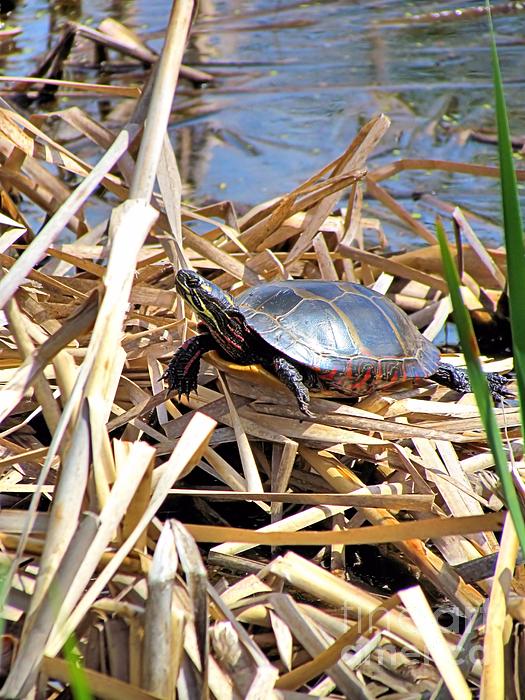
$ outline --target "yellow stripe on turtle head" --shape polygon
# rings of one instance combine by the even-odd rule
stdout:
[[[182,297],[194,310],[202,321],[220,331],[224,330],[224,323],[228,316],[228,311],[235,309],[235,304],[233,296],[192,270],[182,269],[177,272],[175,281],[177,290]]]

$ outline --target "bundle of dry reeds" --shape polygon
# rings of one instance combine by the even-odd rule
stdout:
[[[4,621],[1,697],[66,697],[68,687],[102,698],[290,698],[458,698],[499,697],[514,668],[503,659],[521,639],[512,635],[512,620],[523,621],[520,568],[513,574],[517,551],[515,535],[504,519],[492,462],[473,397],[456,395],[428,381],[371,395],[354,404],[344,399],[313,398],[314,419],[305,419],[286,390],[253,384],[206,365],[197,393],[178,402],[167,395],[161,377],[170,356],[195,325],[172,290],[174,266],[191,266],[234,292],[266,279],[298,277],[360,281],[392,296],[434,340],[449,316],[450,305],[432,232],[400,206],[379,183],[403,168],[441,168],[497,177],[495,169],[444,162],[405,161],[367,173],[367,160],[390,124],[383,114],[368,123],[341,156],[293,190],[238,217],[229,202],[198,209],[181,203],[181,184],[173,151],[165,134],[193,9],[191,0],[178,0],[170,18],[163,51],[143,90],[114,88],[113,96],[137,100],[132,118],[115,135],[77,107],[28,117],[3,100],[0,104],[0,244],[2,328],[0,350],[0,478]],[[485,250],[460,210],[452,214],[466,242],[462,263],[465,300],[472,312],[492,319],[506,279],[504,254]],[[361,215],[365,189],[429,245],[417,251],[388,257],[364,248],[365,230],[372,229],[383,243],[381,222]],[[347,553],[364,544],[381,545],[384,567],[395,561],[412,574],[414,584],[400,589],[393,580],[388,593],[348,580]],[[62,122],[101,150],[94,167],[50,136],[49,120]],[[521,465],[518,410],[507,406],[497,410],[518,474]],[[118,202],[107,221],[91,227],[85,212],[108,198]],[[47,222],[34,236],[19,207],[20,199],[44,213]],[[204,236],[191,229],[195,222],[208,225]],[[492,364],[491,369],[510,369],[510,360]],[[146,60],[132,35],[128,44]],[[77,184],[68,186],[59,173],[67,173]],[[447,624],[437,613],[451,611]]]

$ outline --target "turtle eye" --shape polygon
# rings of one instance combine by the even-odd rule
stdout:
[[[191,276],[189,276],[186,281],[187,286],[190,288],[195,288],[199,287],[201,283],[199,279]]]

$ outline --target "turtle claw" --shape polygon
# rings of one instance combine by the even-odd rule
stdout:
[[[189,402],[191,392],[198,394],[198,385],[196,381],[190,384],[186,382],[184,387],[179,384],[178,391],[178,400],[180,401],[181,397],[184,395]]]
[[[498,405],[503,405],[510,399],[516,398],[516,394],[506,387],[511,380],[510,377],[494,372],[490,372],[486,374],[486,376],[490,391],[497,406]]]
[[[309,392],[305,385],[301,381],[294,385],[292,389],[294,392],[300,411],[306,416],[313,418],[314,416],[309,407],[310,403],[310,399]]]
[[[300,405],[299,407],[302,413],[306,416],[310,418],[315,418],[315,414],[309,409],[308,405],[302,406]]]
[[[168,393],[176,392],[179,402],[183,394],[188,400],[192,391],[197,392],[197,374],[192,372],[184,374],[183,369],[178,361],[177,355],[170,362],[167,368],[160,378],[166,380],[168,385]]]

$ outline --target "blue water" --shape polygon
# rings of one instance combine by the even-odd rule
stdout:
[[[230,198],[240,210],[288,191],[344,150],[363,123],[382,111],[392,118],[392,127],[368,165],[371,169],[400,158],[435,158],[485,164],[496,163],[496,147],[467,138],[470,129],[495,129],[486,19],[417,23],[406,22],[407,13],[423,13],[455,5],[438,2],[356,1],[304,2],[211,0],[200,2],[201,11],[185,60],[215,74],[216,81],[198,89],[181,82],[170,133],[178,152],[187,200],[198,203]],[[171,3],[161,0],[144,0],[46,3],[41,0],[18,1],[8,23],[23,27],[23,33],[9,44],[0,44],[0,74],[27,75],[57,38],[61,23],[68,18],[96,27],[104,17],[113,16],[148,39],[149,45],[159,50]],[[476,213],[475,229],[488,244],[501,244],[498,182],[485,178],[436,172],[408,172],[382,183],[405,207],[431,227],[440,205],[428,200],[428,195]],[[525,134],[525,115],[523,109],[525,12],[495,18],[513,135]],[[419,241],[375,202],[369,201],[367,214],[381,217],[393,248],[413,245]],[[85,42],[75,48],[67,77],[91,81],[98,79]],[[83,97],[78,103],[98,119],[107,114],[111,128],[118,126],[109,101]],[[110,78],[115,82],[133,83],[137,76],[123,74]],[[47,108],[56,109],[72,104],[58,99]],[[482,3],[462,2],[462,7],[474,7]]]

